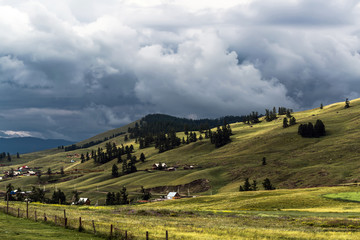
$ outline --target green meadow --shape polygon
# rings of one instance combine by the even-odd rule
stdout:
[[[87,233],[92,231],[92,220],[94,220],[97,234],[109,235],[111,223],[119,232],[118,236],[123,236],[126,229],[128,236],[137,239],[144,239],[148,230],[150,239],[165,239],[165,232],[168,231],[169,239],[356,239],[360,238],[360,207],[359,203],[338,201],[324,197],[324,195],[339,192],[357,191],[359,187],[322,187],[316,188],[233,193],[229,194],[219,194],[208,196],[143,204],[120,206],[73,206],[33,203],[29,203],[29,216],[32,220],[36,209],[39,222],[45,212],[49,221],[55,221],[55,214],[59,225],[65,208],[69,222],[69,227],[76,230],[78,226],[78,218],[82,216],[82,225]],[[26,204],[17,202],[10,202],[10,208],[14,209],[16,216],[16,209],[20,208],[24,215]],[[6,203],[2,201],[0,206],[5,207]]]
[[[93,203],[88,207],[47,205],[31,203],[31,208],[46,212],[53,217],[65,208],[73,218],[83,217],[85,226],[93,220],[98,224],[99,231],[107,233],[111,222],[123,230],[128,230],[134,237],[142,238],[147,230],[156,239],[162,239],[167,229],[173,239],[360,239],[359,231],[360,211],[360,196],[357,184],[360,180],[359,140],[360,130],[360,99],[351,101],[350,108],[345,109],[343,102],[292,114],[297,119],[297,125],[283,129],[282,124],[284,116],[279,116],[275,121],[253,124],[235,123],[231,125],[232,130],[231,143],[216,149],[207,138],[161,153],[153,147],[139,149],[139,145],[132,139],[125,142],[123,134],[89,148],[66,152],[56,149],[23,155],[11,162],[1,162],[8,165],[0,167],[0,172],[24,165],[41,169],[42,177],[24,176],[0,181],[0,191],[4,191],[9,183],[24,190],[31,190],[32,186],[39,187],[46,190],[46,196],[50,197],[55,189],[60,189],[66,193],[67,201],[71,199],[73,190],[80,191],[80,197],[89,197]],[[146,157],[145,163],[136,163],[137,172],[115,178],[111,177],[111,168],[116,163],[120,171],[122,165],[115,160],[99,165],[90,160],[83,163],[75,155],[85,154],[100,147],[105,148],[106,142],[134,146],[134,155],[139,159],[142,152]],[[317,138],[303,138],[297,134],[298,124],[314,122],[320,118],[325,124],[327,136]],[[156,202],[138,205],[136,202],[140,197],[141,186],[152,191],[154,199],[166,194],[171,189],[179,191],[181,195],[188,197],[178,200]],[[133,203],[126,206],[104,206],[107,192],[118,192],[125,185]],[[81,142],[81,144],[102,139],[125,131],[133,124],[115,129]],[[245,177],[257,181],[259,191],[239,192],[239,186],[244,183]],[[179,166],[178,171],[163,171],[151,170],[153,163],[165,162],[169,166]],[[262,183],[265,178],[269,178],[277,190],[263,191]],[[45,173],[49,167],[53,173],[59,172],[62,167],[65,171],[65,175],[55,174],[49,176]],[[184,165],[194,165],[195,169],[183,170]],[[22,209],[25,204],[11,203]],[[181,138],[186,135],[180,131],[177,136]],[[265,156],[267,165],[262,165],[262,160]]]

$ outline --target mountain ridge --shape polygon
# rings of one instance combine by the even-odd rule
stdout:
[[[60,139],[46,139],[31,137],[16,137],[14,138],[0,138],[0,152],[8,152],[13,155],[14,154],[18,153],[23,154],[27,153],[36,152],[53,148],[57,148],[59,146],[64,146],[69,145],[74,143],[71,141]]]

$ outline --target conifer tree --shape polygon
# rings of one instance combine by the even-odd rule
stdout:
[[[350,107],[350,103],[347,97],[346,99],[344,108],[349,108]]]
[[[271,183],[269,179],[267,178],[266,178],[263,183],[263,186],[265,190],[274,190],[275,188]]]
[[[295,117],[291,117],[290,120],[289,126],[290,125],[291,126],[296,124],[296,120]]]
[[[250,191],[251,189],[251,185],[249,181],[249,178],[246,178],[245,181],[243,188],[244,188],[244,191]]]
[[[125,186],[124,185],[120,192],[120,204],[127,204],[128,202],[128,195],[127,190]]]
[[[323,109],[323,104],[321,102],[320,106],[320,109]]]
[[[253,182],[251,186],[251,190],[253,191],[257,191],[257,181],[255,180],[253,180]]]
[[[141,153],[140,157],[140,161],[143,162],[144,162],[146,158],[144,154],[145,153]]]
[[[283,128],[287,128],[289,125],[288,126],[288,121],[286,117],[283,119]]]
[[[112,169],[112,177],[118,177],[119,176],[118,169],[117,165],[115,164],[113,164]]]

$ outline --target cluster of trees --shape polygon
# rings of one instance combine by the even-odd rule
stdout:
[[[279,107],[278,110],[278,115],[290,115],[293,111],[294,110],[283,107]]]
[[[183,118],[179,118],[167,115],[161,114],[151,114],[144,117],[132,128],[128,128],[128,132],[130,133],[130,138],[137,138],[139,137],[144,138],[147,136],[155,136],[159,133],[168,133],[172,131],[176,132],[185,131],[185,132],[192,131],[198,131],[202,132],[211,128],[222,125],[224,121],[225,122],[229,123],[241,122],[245,120],[245,116],[226,116],[221,118],[215,119],[205,119],[195,120]]]
[[[132,156],[131,153],[127,153],[127,157],[123,159],[122,160],[121,155],[118,159],[118,163],[122,163],[122,175],[129,174],[137,171],[136,165],[137,161],[137,160],[136,156]],[[116,164],[113,164],[112,169],[112,176],[115,177],[119,177],[120,175],[119,170]],[[144,162],[146,158],[143,152],[140,156],[140,161],[143,162]]]
[[[106,153],[101,147],[100,149],[99,147],[97,151],[92,151],[91,156],[94,160],[94,162],[99,163],[101,164],[106,163],[116,158],[120,159],[119,161],[121,162],[121,156],[126,154],[128,155],[132,153],[134,149],[133,145],[123,147],[125,146],[122,145],[121,147],[117,147],[115,143],[111,143],[109,142],[105,144]]]
[[[244,123],[249,124],[253,124],[260,123],[259,116],[258,112],[254,112],[254,111],[248,115],[247,114],[244,118]]]
[[[120,132],[115,134],[114,134],[108,137],[105,137],[103,140],[91,141],[80,146],[75,144],[73,144],[69,146],[63,147],[65,146],[59,146],[58,149],[63,149],[66,151],[64,152],[71,151],[83,148],[88,148],[99,144],[103,142],[108,141],[108,140],[116,137],[125,133],[126,132]]]
[[[120,190],[121,191],[116,193],[112,192],[108,192],[106,198],[106,205],[121,205],[128,204],[129,201],[128,196],[127,190],[125,186],[122,186],[124,187]]]
[[[276,108],[274,107],[272,111],[268,109],[265,109],[265,120],[268,122],[272,121],[276,119],[277,119],[277,117]]]
[[[37,188],[33,186],[31,191],[26,193],[25,193],[20,189],[22,188],[18,188],[16,194],[12,194],[12,193],[15,189],[15,188],[10,182],[6,187],[6,189],[5,200],[14,201],[24,201],[26,198],[28,201],[37,202],[42,202],[42,203],[46,202],[50,202],[50,200],[45,198],[45,191],[39,188]]]
[[[325,126],[321,120],[317,120],[314,126],[310,121],[308,124],[300,124],[299,128],[298,129],[298,134],[302,136],[303,137],[310,138],[324,136],[326,135]]]
[[[283,123],[283,128],[287,128],[288,127],[296,124],[296,120],[295,117],[292,116],[289,121],[286,116],[285,118],[284,116]]]
[[[212,133],[210,130],[209,132],[211,143],[215,145],[216,148],[223,146],[231,141],[230,137],[232,134],[231,128],[229,124],[227,125],[224,124],[221,128],[219,127],[218,127],[216,132]]]
[[[11,156],[9,152],[5,153],[6,152],[2,152],[1,154],[0,152],[0,161],[5,159],[10,162],[12,160]],[[20,158],[20,156],[18,152],[17,154],[17,158]]]
[[[269,122],[273,120],[277,119],[277,114],[276,109],[277,108],[273,107],[273,110],[265,109],[265,119],[268,123]],[[279,107],[278,110],[278,115],[286,115],[287,117],[287,118],[291,119],[291,114],[293,111],[294,110],[283,107]]]
[[[66,198],[65,193],[60,190],[59,188],[58,191],[54,191],[51,199],[51,203],[58,204],[65,204],[66,202]]]
[[[157,135],[154,140],[155,142],[155,148],[159,149],[159,153],[161,153],[174,148],[180,145],[181,143],[181,139],[176,136],[176,132],[175,131],[171,131],[167,134],[161,133],[157,134]]]
[[[149,200],[152,196],[149,190],[145,190],[143,186],[141,186],[141,194],[142,194],[141,196],[142,200]]]
[[[244,184],[245,185],[240,185],[239,191],[256,191],[258,190],[257,185],[257,181],[255,180],[254,179],[252,183],[249,182],[249,178],[246,178]],[[267,177],[263,182],[262,184],[265,190],[272,190],[276,189],[271,183],[269,179]]]

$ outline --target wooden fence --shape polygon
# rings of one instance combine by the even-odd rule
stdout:
[[[93,220],[89,221],[90,220],[85,221],[81,218],[83,217],[75,218],[68,217],[65,209],[57,215],[49,215],[45,212],[37,209],[33,209],[29,210],[29,204],[30,203],[26,202],[26,210],[10,206],[11,201],[6,201],[6,206],[0,206],[0,208],[4,213],[20,218],[24,218],[36,221],[42,222],[49,223],[69,229],[76,230],[82,232],[92,233],[95,235],[109,239],[129,240],[138,238],[133,235],[126,230],[122,230],[114,224],[106,224],[97,222]],[[167,230],[166,230],[163,238],[155,237],[151,237],[150,233],[146,230],[145,238],[146,240],[153,239],[164,239],[169,240],[169,235]],[[108,232],[104,231],[104,228],[109,230]],[[101,231],[98,227],[101,225]]]

